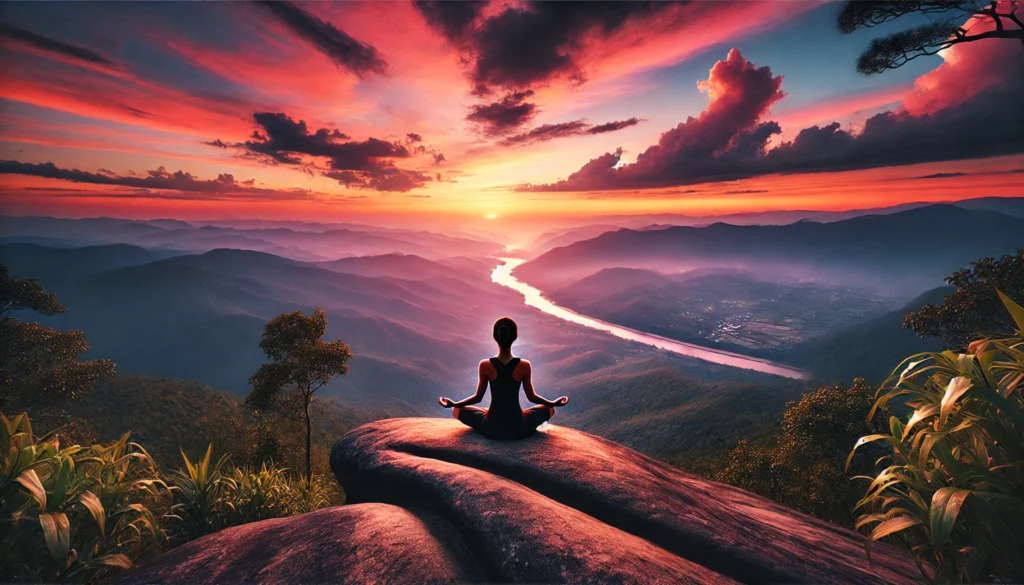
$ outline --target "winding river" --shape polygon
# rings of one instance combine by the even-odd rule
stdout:
[[[620,338],[658,348],[682,355],[714,363],[795,379],[804,379],[808,376],[802,370],[767,360],[687,343],[617,325],[583,315],[562,307],[543,297],[539,290],[517,279],[511,274],[514,269],[526,261],[518,258],[501,258],[503,263],[495,268],[491,276],[493,282],[512,289],[522,294],[526,305],[531,306],[558,318],[587,327],[609,333]]]

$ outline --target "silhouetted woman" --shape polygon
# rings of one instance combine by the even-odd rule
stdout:
[[[439,403],[446,408],[453,408],[453,417],[491,439],[516,439],[523,438],[533,433],[539,425],[549,420],[554,413],[554,408],[566,405],[569,399],[564,396],[552,401],[537,395],[532,382],[532,370],[530,362],[514,356],[511,350],[512,343],[517,339],[517,325],[511,318],[503,317],[496,321],[493,328],[493,337],[499,348],[497,356],[480,362],[478,386],[474,395],[458,402],[444,397],[439,398]],[[521,409],[519,402],[519,390],[522,386],[529,401],[539,405],[525,410]],[[491,390],[491,404],[487,410],[472,405],[481,402],[489,383]]]

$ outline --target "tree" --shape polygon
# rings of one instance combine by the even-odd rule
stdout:
[[[81,362],[76,359],[89,348],[81,331],[60,331],[35,323],[21,322],[10,315],[15,311],[30,310],[46,316],[67,312],[54,294],[46,292],[36,279],[22,279],[10,276],[6,265],[0,263],[0,345],[4,350],[0,355],[0,410],[12,399],[35,403],[74,399],[89,391],[100,380],[114,375],[115,367],[111,361],[103,359]]]
[[[711,478],[768,497],[793,508],[840,525],[853,525],[853,507],[863,492],[851,483],[845,469],[847,454],[860,436],[882,431],[889,412],[881,409],[868,419],[874,400],[874,388],[858,377],[850,387],[843,384],[820,388],[787,405],[781,425],[768,437],[758,442],[742,441],[728,454],[724,465]],[[864,454],[855,461],[855,470],[864,473],[872,471],[872,457]]]
[[[324,311],[318,308],[307,318],[300,310],[276,316],[267,323],[261,337],[260,348],[271,361],[263,364],[249,379],[252,389],[246,400],[247,404],[257,409],[299,412],[299,407],[304,416],[306,433],[305,450],[306,480],[310,480],[312,475],[311,454],[311,422],[309,408],[314,394],[337,376],[348,374],[347,362],[352,356],[350,348],[340,340],[325,342],[321,339],[326,332],[327,318]]]
[[[1001,291],[1016,302],[1024,302],[1024,250],[1018,250],[1015,255],[1005,255],[1000,258],[985,258],[972,263],[971,267],[956,272],[945,280],[948,284],[958,287],[953,294],[946,296],[941,307],[929,304],[905,316],[903,326],[912,330],[921,337],[942,337],[954,350],[963,351],[972,340],[983,335],[1011,331],[1014,324],[1004,307],[996,291]]]
[[[1017,0],[992,1],[980,8],[975,1],[951,0],[847,0],[837,19],[838,30],[845,35],[863,28],[871,28],[910,14],[926,15],[929,23],[872,40],[867,50],[857,60],[857,70],[863,74],[873,74],[900,67],[918,57],[935,54],[953,45],[987,39],[1009,39],[1024,43],[1024,23],[1017,14]],[[992,25],[991,29],[985,25],[986,21]],[[987,30],[970,30],[982,27]],[[972,23],[971,29],[965,27]]]

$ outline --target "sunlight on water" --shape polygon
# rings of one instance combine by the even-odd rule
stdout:
[[[806,379],[806,373],[798,369],[766,360],[686,343],[620,326],[582,315],[557,305],[542,296],[541,291],[515,278],[510,272],[526,260],[515,258],[500,258],[504,263],[495,268],[491,277],[493,282],[517,291],[524,296],[525,303],[555,317],[587,327],[609,333],[620,338],[710,362],[745,369],[796,379]]]

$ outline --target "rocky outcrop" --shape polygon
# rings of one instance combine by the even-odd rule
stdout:
[[[907,583],[922,580],[916,566],[902,553],[884,545],[873,547],[871,563],[865,558],[862,537],[741,490],[693,477],[608,440],[549,424],[536,435],[518,442],[493,442],[448,419],[391,419],[362,426],[336,442],[330,463],[351,504],[296,517],[266,521],[225,530],[179,547],[126,575],[120,583],[349,583],[356,584],[515,583],[657,584],[712,583]]]
[[[130,572],[118,581],[118,585],[232,583],[282,584],[287,583],[373,585],[435,585],[483,581],[485,577],[448,523],[430,514],[414,512],[388,504],[358,504],[325,509],[296,517],[267,520],[223,530],[180,546]]]
[[[536,435],[518,442],[493,442],[448,419],[391,419],[362,426],[339,440],[332,452],[330,464],[351,502],[386,502],[409,509],[428,510],[447,521],[460,536],[488,581],[522,583],[904,583],[921,580],[920,572],[906,554],[884,545],[873,547],[871,562],[866,559],[861,536],[752,494],[686,474],[615,443],[582,432],[551,425]]]

